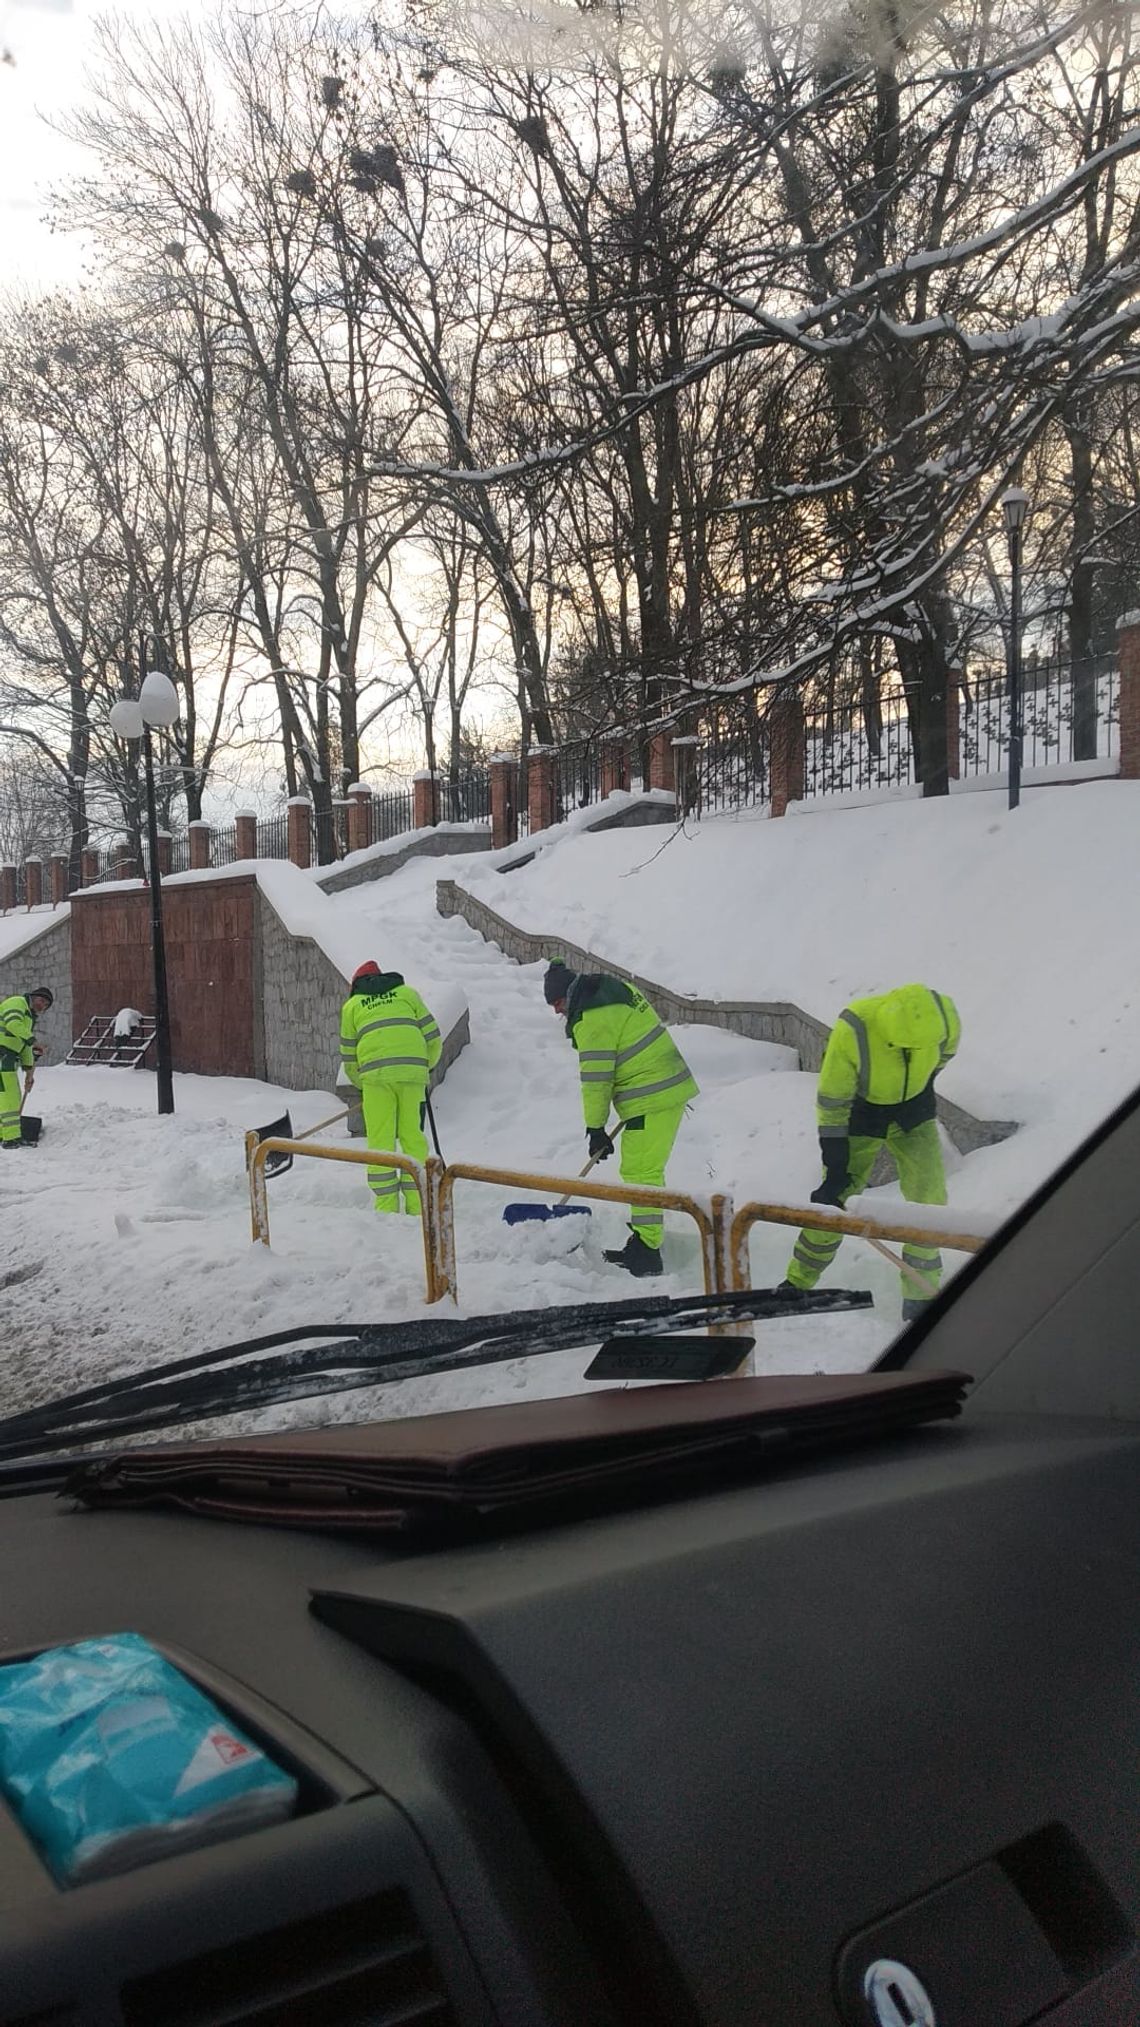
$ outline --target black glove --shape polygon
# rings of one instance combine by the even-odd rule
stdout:
[[[837,1174],[825,1176],[824,1180],[810,1195],[810,1202],[815,1205],[842,1208],[842,1199],[847,1186],[847,1177]]]
[[[596,1161],[603,1161],[611,1156],[615,1149],[615,1143],[605,1127],[594,1127],[587,1130],[588,1150],[591,1158]]]

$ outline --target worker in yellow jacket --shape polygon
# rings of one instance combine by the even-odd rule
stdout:
[[[350,993],[342,1008],[340,1034],[342,1062],[349,1080],[361,1092],[368,1147],[389,1152],[401,1151],[421,1163],[429,1151],[423,1129],[429,1076],[441,1057],[440,1027],[417,992],[396,972],[384,972],[371,960],[354,972]],[[398,1212],[402,1201],[405,1213],[420,1214],[420,1196],[412,1179],[393,1167],[370,1167],[367,1172],[377,1212]]]
[[[567,1035],[578,1052],[582,1103],[590,1156],[602,1161],[614,1152],[615,1140],[606,1130],[611,1104],[622,1123],[619,1170],[624,1181],[663,1187],[666,1167],[687,1103],[698,1094],[698,1087],[668,1031],[648,1001],[633,985],[610,975],[575,974],[561,961],[550,965],[544,980],[545,1001],[565,1018]],[[606,1259],[638,1276],[660,1276],[664,1216],[655,1208],[632,1206],[630,1217],[630,1236],[624,1248],[606,1251]]]
[[[7,1151],[27,1145],[22,1138],[19,1070],[25,1072],[24,1099],[33,1086],[36,1062],[43,1050],[34,1040],[37,1018],[48,1011],[53,1003],[53,994],[47,986],[40,986],[25,994],[12,995],[0,1001],[0,1147]]]
[[[868,1184],[877,1156],[884,1143],[895,1162],[903,1195],[909,1202],[945,1204],[946,1180],[936,1118],[934,1079],[958,1049],[962,1023],[950,997],[916,982],[873,997],[855,1000],[841,1012],[828,1040],[817,1087],[817,1121],[825,1175],[810,1201],[841,1208]],[[812,1289],[839,1249],[842,1235],[804,1228],[798,1235],[785,1284],[800,1291]],[[903,1279],[903,1315],[908,1322],[920,1314],[940,1285],[942,1262],[937,1248],[907,1243],[902,1259],[930,1285],[928,1296],[908,1276]]]

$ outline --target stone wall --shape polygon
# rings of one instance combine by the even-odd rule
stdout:
[[[573,967],[586,972],[605,972],[628,980],[640,988],[668,1023],[712,1025],[756,1040],[780,1044],[796,1051],[801,1069],[813,1073],[819,1070],[830,1030],[828,1025],[791,1003],[707,999],[679,993],[560,937],[532,933],[518,928],[453,881],[437,882],[437,911],[443,916],[459,915],[483,936],[521,964],[562,958]],[[1016,1131],[1016,1122],[981,1120],[939,1096],[937,1115],[953,1143],[963,1154],[1004,1139]]]
[[[676,823],[677,807],[675,798],[657,794],[653,796],[634,797],[617,808],[602,815],[584,827],[592,833],[619,829]],[[533,862],[539,848],[528,849],[524,840],[518,851],[495,869],[504,874],[517,870]],[[544,845],[550,841],[544,838]]]
[[[416,857],[434,857],[488,851],[491,847],[491,826],[474,829],[455,826],[440,825],[413,839],[399,850],[361,858],[356,864],[324,869],[315,878],[324,892],[330,894],[390,876]]]
[[[69,910],[44,919],[44,927],[16,950],[0,961],[0,1000],[38,985],[46,985],[54,995],[53,1007],[37,1023],[37,1040],[45,1045],[45,1065],[64,1061],[72,1039],[71,927]]]

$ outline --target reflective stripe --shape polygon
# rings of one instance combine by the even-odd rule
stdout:
[[[859,1060],[859,1095],[866,1096],[869,1088],[870,1070],[868,1037],[864,1021],[849,1009],[844,1009],[838,1018],[849,1026],[856,1037]]]
[[[848,1098],[831,1097],[821,1094],[817,1094],[817,1104],[821,1109],[834,1110],[849,1110],[853,1101]]]
[[[612,1049],[609,1050],[579,1050],[579,1062],[605,1062],[612,1063],[619,1060]]]
[[[633,1044],[617,1053],[615,1060],[618,1065],[622,1065],[650,1045],[665,1036],[666,1032],[664,1026],[659,1023]]]
[[[384,1069],[394,1066],[413,1066],[421,1070],[426,1070],[426,1060],[422,1054],[414,1056],[382,1056],[370,1057],[359,1066],[364,1074],[379,1069]]]
[[[357,1030],[357,1042],[365,1035],[379,1029],[403,1025],[412,1026],[417,1028],[421,1025],[418,1020],[411,1016],[395,1016],[371,1021]]]
[[[818,1136],[821,1142],[825,1140],[840,1141],[846,1141],[849,1137],[848,1126],[844,1124],[831,1126],[819,1125],[818,1130]]]
[[[940,1253],[936,1251],[920,1250],[909,1247],[903,1247],[902,1258],[906,1264],[920,1271],[935,1273],[941,1271],[942,1261]]]
[[[629,1222],[636,1227],[654,1227],[663,1226],[664,1216],[662,1212],[635,1208],[631,1212]]]
[[[422,1029],[425,1040],[429,1043],[440,1038],[440,1029],[433,1023],[430,1027]]]
[[[830,1258],[840,1243],[843,1235],[837,1233],[825,1235],[806,1231],[800,1233],[796,1247],[796,1252],[814,1253],[823,1258]]]
[[[588,1071],[584,1070],[579,1073],[581,1084],[594,1083],[612,1084],[614,1075],[609,1071]]]
[[[688,1069],[684,1068],[672,1076],[644,1086],[623,1088],[619,1094],[623,1103],[630,1100],[637,1100],[691,1081]]]

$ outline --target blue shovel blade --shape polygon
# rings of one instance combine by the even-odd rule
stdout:
[[[506,1205],[502,1220],[510,1225],[528,1221],[541,1221],[578,1215],[591,1216],[591,1210],[585,1205],[544,1205],[517,1202]]]

